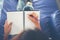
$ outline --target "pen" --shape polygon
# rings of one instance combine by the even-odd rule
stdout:
[[[37,18],[32,15],[28,15],[33,18],[37,21],[38,21],[38,18]]]

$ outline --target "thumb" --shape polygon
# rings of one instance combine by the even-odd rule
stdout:
[[[9,29],[11,30],[12,25],[12,21],[9,25]]]
[[[10,28],[12,25],[12,21],[9,25]]]

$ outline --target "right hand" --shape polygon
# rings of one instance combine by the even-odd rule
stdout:
[[[38,19],[38,15],[37,14],[33,12],[32,14],[28,14],[28,18],[35,24],[36,28],[37,28],[41,30],[40,24],[41,23],[37,21],[40,21]]]

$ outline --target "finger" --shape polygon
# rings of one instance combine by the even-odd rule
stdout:
[[[31,21],[35,23],[37,21],[35,19],[29,16],[28,17]]]
[[[9,29],[11,30],[12,26],[12,21],[9,25]]]
[[[26,14],[36,19],[37,21],[38,19],[38,15],[35,13],[31,13],[33,14]]]
[[[9,25],[10,28],[12,25],[12,21]]]
[[[9,28],[8,29],[10,33],[12,26],[12,21],[9,25]]]
[[[37,13],[34,12],[26,15],[32,15],[37,18],[38,18],[38,17]]]
[[[38,18],[38,17],[37,13],[33,12],[32,15],[37,18]]]
[[[29,16],[37,21],[38,21],[38,18],[34,17],[36,16],[30,15]]]

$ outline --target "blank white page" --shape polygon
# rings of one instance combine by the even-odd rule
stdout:
[[[19,34],[23,29],[23,12],[7,12],[7,19],[9,23],[12,22],[12,28],[10,34],[11,35]]]

